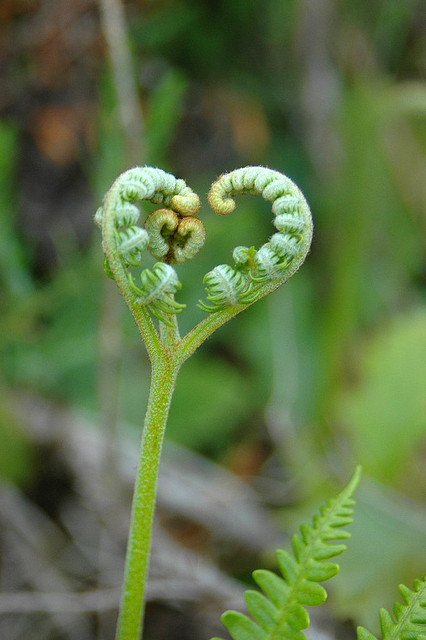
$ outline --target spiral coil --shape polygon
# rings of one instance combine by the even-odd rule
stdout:
[[[103,206],[98,209],[95,215],[95,222],[105,230],[105,219],[108,215],[113,227],[114,246],[108,241],[104,232],[105,270],[109,277],[114,277],[113,266],[117,257],[125,272],[129,290],[135,299],[135,303],[146,307],[156,317],[166,324],[171,324],[170,316],[179,312],[186,306],[174,301],[174,295],[181,287],[176,271],[170,263],[184,261],[196,255],[206,240],[203,223],[194,217],[200,206],[199,197],[183,181],[160,169],[149,167],[136,167],[125,172],[118,177],[107,194]],[[136,284],[133,276],[127,269],[141,266],[145,250],[149,250],[152,255],[163,262],[157,262],[151,270],[146,268],[140,273],[140,284]],[[134,202],[144,200],[167,207],[153,212],[145,222],[145,228],[137,225],[141,213]]]
[[[239,193],[247,193],[253,195],[262,195],[264,199],[272,202],[272,210],[277,231],[257,252],[254,248],[238,247],[233,252],[234,266],[222,265],[220,280],[214,268],[204,279],[207,300],[214,304],[207,305],[201,301],[198,306],[205,311],[212,312],[219,311],[228,306],[235,306],[239,304],[249,304],[263,293],[262,285],[269,284],[274,287],[287,280],[303,261],[309,248],[312,236],[312,220],[309,207],[301,191],[288,177],[276,171],[262,167],[245,167],[223,175],[212,185],[208,196],[209,202],[214,211],[220,215],[229,215],[236,207],[233,197]]]

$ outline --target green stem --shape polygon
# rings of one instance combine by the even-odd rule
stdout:
[[[177,376],[183,362],[218,328],[248,306],[244,304],[212,314],[200,323],[181,340],[176,317],[171,315],[172,325],[161,323],[159,335],[155,330],[145,309],[138,308],[129,297],[124,285],[122,291],[148,348],[152,363],[151,386],[144,426],[134,492],[121,605],[116,634],[116,640],[140,640],[142,634],[145,593],[148,571],[157,482],[162,445],[170,406]],[[111,259],[117,281],[121,275],[120,265],[115,265]]]
[[[116,640],[139,640],[142,633],[145,589],[148,573],[152,526],[154,513],[158,473],[163,439],[170,405],[180,364],[171,351],[164,351],[161,357],[153,361],[150,392],[145,420],[134,492],[122,597],[116,635]]]

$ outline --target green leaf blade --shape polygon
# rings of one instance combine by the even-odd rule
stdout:
[[[322,604],[326,601],[327,597],[327,592],[322,586],[315,582],[312,582],[308,580],[302,580],[298,586],[297,590],[295,592],[295,596],[298,603],[308,606],[318,606]]]
[[[357,629],[357,636],[358,640],[378,640],[377,637],[372,634],[366,629],[363,627],[359,626]]]
[[[337,575],[339,571],[339,567],[336,563],[326,562],[319,562],[314,559],[308,561],[306,568],[306,575],[308,579],[312,581],[321,582],[326,581]]]
[[[279,618],[278,611],[271,601],[269,600],[258,591],[250,590],[246,591],[244,596],[247,608],[252,617],[256,620],[263,630],[268,631],[272,631],[276,625]]]
[[[279,608],[283,607],[287,602],[290,590],[287,584],[273,572],[266,570],[256,570],[253,574],[254,580],[263,591],[271,600],[274,605]]]
[[[290,606],[287,616],[288,620],[288,624],[292,629],[296,631],[300,631],[308,628],[310,623],[310,618],[308,613],[304,606],[298,603]]]
[[[299,573],[299,569],[297,561],[287,552],[283,550],[279,549],[276,553],[277,558],[278,566],[284,578],[289,585],[292,585],[297,580]]]
[[[255,622],[245,615],[239,612],[233,611],[228,611],[222,615],[222,621],[224,625],[228,630],[234,640],[269,640],[270,635],[259,627]]]
[[[325,507],[321,508],[320,515],[314,516],[312,524],[305,524],[300,527],[300,533],[293,536],[292,545],[294,555],[280,549],[276,553],[277,561],[282,577],[268,570],[258,570],[253,573],[253,578],[265,595],[253,590],[246,591],[245,598],[247,607],[254,620],[241,613],[227,611],[221,619],[230,632],[234,640],[307,640],[302,630],[307,629],[310,621],[306,606],[317,606],[323,604],[327,598],[327,593],[323,586],[318,583],[329,579],[338,573],[339,565],[326,561],[347,549],[344,544],[329,544],[351,536],[341,528],[352,522],[353,507],[355,503],[351,496],[359,481],[361,468],[357,468],[354,475],[346,488],[334,500],[328,500]],[[376,640],[368,631],[360,629],[360,640]]]

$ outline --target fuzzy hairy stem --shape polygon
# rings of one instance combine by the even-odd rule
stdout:
[[[134,491],[121,604],[115,640],[139,640],[142,633],[144,606],[144,597],[149,564],[152,528],[154,513],[159,466],[164,434],[171,401],[179,368],[179,364],[171,357],[164,357],[153,365],[149,400],[145,419]]]

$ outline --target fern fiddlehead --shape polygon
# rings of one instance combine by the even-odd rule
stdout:
[[[168,253],[170,249],[169,243],[179,224],[179,219],[176,213],[169,209],[158,209],[151,214],[147,219],[145,223],[145,228],[148,234],[149,240],[149,250],[154,257],[160,260],[164,258]]]
[[[383,640],[426,640],[426,575],[420,580],[415,580],[413,591],[402,584],[398,587],[405,604],[395,603],[393,616],[384,608],[380,610],[380,625]],[[378,640],[378,638],[362,627],[358,627],[357,632],[358,640]]]
[[[136,302],[149,307],[157,317],[161,318],[163,314],[171,315],[179,312],[186,306],[176,302],[172,296],[181,286],[174,269],[169,265],[165,263],[156,263],[151,271],[147,268],[140,273],[141,286],[136,285],[130,273],[129,280],[131,290],[137,295]]]
[[[199,308],[210,313],[241,304],[251,304],[284,283],[298,268],[304,260],[309,249],[312,237],[312,220],[309,207],[300,189],[286,176],[276,171],[263,167],[245,167],[223,175],[212,185],[208,197],[210,205],[215,212],[221,215],[229,215],[236,207],[233,197],[238,193],[256,195],[262,195],[264,199],[272,202],[272,211],[275,217],[274,222],[277,232],[258,251],[240,246],[234,256],[234,266],[220,265],[207,274],[204,279],[208,304],[200,301]],[[250,260],[241,260],[245,252],[246,258],[251,250]],[[250,269],[245,268],[249,263]]]
[[[358,467],[346,488],[334,499],[328,500],[327,505],[320,510],[320,514],[314,517],[312,525],[302,525],[299,534],[294,534],[292,543],[293,555],[281,549],[277,551],[277,561],[282,577],[268,570],[258,570],[253,573],[254,580],[266,595],[252,589],[245,593],[245,602],[251,617],[236,611],[228,611],[222,617],[222,621],[234,640],[306,640],[306,636],[301,632],[309,626],[309,616],[306,606],[316,606],[322,604],[327,598],[326,590],[318,583],[328,580],[337,574],[339,570],[338,565],[328,560],[342,553],[347,547],[343,544],[329,544],[332,542],[349,538],[351,534],[341,529],[352,522],[353,507],[355,503],[352,497],[360,479],[361,469]]]
[[[308,206],[297,186],[280,173],[260,167],[240,169],[223,176],[213,184],[208,198],[213,208],[219,214],[230,213],[235,206],[231,196],[240,192],[258,194],[271,201],[277,232],[258,252],[252,247],[236,247],[233,253],[234,265],[218,265],[204,277],[208,302],[199,305],[208,315],[184,337],[180,338],[176,316],[185,306],[174,299],[181,286],[174,266],[196,256],[206,240],[204,224],[196,216],[200,206],[199,197],[182,181],[160,169],[148,167],[135,167],[119,176],[107,193],[102,207],[96,212],[95,221],[102,229],[106,274],[116,281],[142,335],[152,364],[151,388],[145,417],[140,456],[136,477],[122,597],[117,628],[116,640],[139,640],[142,632],[145,584],[148,569],[156,489],[161,450],[170,404],[177,376],[183,362],[218,328],[239,312],[271,292],[286,281],[302,263],[308,251],[312,235],[312,223]],[[136,203],[145,200],[161,207],[150,214],[144,224],[140,224],[140,211]],[[130,271],[142,266],[147,251],[158,261],[151,269],[145,268],[136,276]],[[159,319],[159,332],[154,325],[151,315]]]
[[[189,216],[181,218],[173,211],[168,209],[160,209],[153,212],[146,221],[145,226],[149,239],[148,243],[151,254],[158,259],[182,263],[192,258],[197,254],[204,244],[206,239],[206,233],[205,228],[201,220],[193,216]]]
[[[192,258],[197,254],[204,244],[206,240],[206,231],[204,225],[198,218],[192,216],[183,218],[178,225],[172,244],[172,252],[174,259],[177,263],[182,263]]]
[[[222,264],[217,266],[205,276],[203,282],[206,286],[207,298],[211,304],[209,305],[200,301],[198,305],[203,311],[210,312],[214,312],[226,307],[234,307],[239,304],[249,304],[255,301],[257,296],[257,292],[253,290],[253,284],[249,279],[246,273],[237,270],[225,264]]]
[[[136,167],[125,172],[114,182],[105,199],[103,207],[99,208],[95,216],[95,222],[102,228],[104,239],[103,245],[107,261],[106,268],[108,275],[113,275],[120,287],[125,289],[128,297],[134,296],[134,303],[145,307],[156,317],[166,324],[172,325],[169,316],[180,312],[186,306],[175,302],[174,295],[181,288],[177,274],[171,265],[174,262],[182,262],[194,256],[204,244],[205,238],[204,226],[201,221],[194,217],[200,206],[199,198],[183,181],[160,169],[148,167]],[[152,270],[144,269],[141,274],[141,287],[136,285],[128,268],[141,266],[143,259],[144,251],[148,249],[156,259],[169,263],[165,270],[163,262],[156,263]],[[156,204],[161,204],[170,208],[154,211],[145,223],[145,228],[137,226],[140,216],[139,208],[133,203],[139,200],[146,200]]]
[[[165,324],[173,325],[169,317],[183,310],[184,305],[174,302],[174,296],[181,286],[177,274],[161,268],[161,264],[166,263],[171,267],[194,257],[205,243],[206,233],[203,223],[196,216],[200,206],[199,198],[183,181],[160,169],[148,167],[136,167],[125,172],[114,182],[105,199],[104,205],[96,212],[95,221],[103,228],[107,275],[115,278],[122,289],[126,288],[128,299],[134,297],[134,303],[145,307]],[[234,265],[220,264],[205,275],[204,280],[207,302],[200,301],[198,306],[208,314],[227,309],[238,311],[262,298],[288,280],[305,259],[312,237],[312,220],[308,204],[298,187],[285,175],[264,167],[245,167],[223,175],[212,185],[208,197],[211,208],[220,215],[227,215],[235,209],[234,196],[239,193],[258,195],[271,202],[277,232],[257,251],[252,247],[237,247],[233,252]],[[128,269],[141,266],[145,249],[159,261],[152,270],[144,269],[141,276],[142,288],[137,286]],[[137,225],[141,213],[135,203],[139,199],[162,205],[147,218],[143,228]]]

